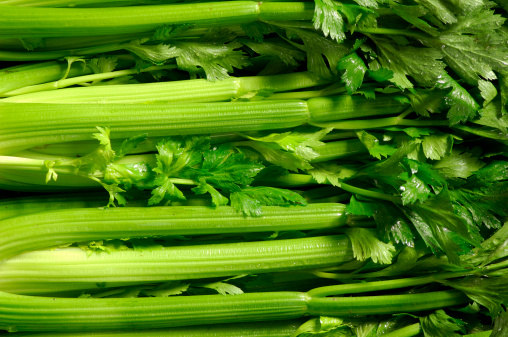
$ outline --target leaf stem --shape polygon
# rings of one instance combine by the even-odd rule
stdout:
[[[377,281],[361,283],[345,284],[316,288],[308,292],[311,297],[321,297],[342,295],[367,292],[388,290],[422,285],[442,280],[465,276],[472,273],[468,271],[462,271],[460,272],[454,272],[437,274],[429,276],[417,277],[383,281]]]
[[[385,200],[398,204],[402,204],[402,201],[400,197],[388,195],[383,193],[368,190],[356,187],[343,182],[340,183],[340,188],[348,192],[376,199]]]

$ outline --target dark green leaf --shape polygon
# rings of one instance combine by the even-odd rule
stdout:
[[[450,286],[463,292],[472,300],[487,308],[493,317],[494,317],[501,313],[503,309],[503,305],[507,305],[508,293],[508,276],[506,275],[496,277],[486,277],[472,276],[457,280],[447,280],[442,282],[446,285]]]
[[[467,178],[480,169],[485,165],[478,157],[470,152],[462,151],[455,149],[453,149],[450,155],[444,157],[434,165],[434,169],[436,169],[444,175],[449,178]]]
[[[463,336],[456,333],[456,331],[461,332],[465,332],[463,326],[466,324],[462,321],[454,318],[446,314],[444,310],[438,310],[428,316],[420,317],[420,323],[425,336],[426,337],[458,337]]]
[[[337,66],[339,70],[343,72],[341,79],[345,86],[348,94],[352,95],[362,84],[364,76],[367,70],[367,68],[363,60],[354,52],[344,57],[339,61]]]

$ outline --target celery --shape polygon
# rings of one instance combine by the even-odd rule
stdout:
[[[112,329],[120,329],[127,325],[132,329],[139,329],[169,327],[192,325],[271,320],[293,319],[307,315],[320,315],[329,316],[383,314],[402,312],[410,312],[440,308],[467,303],[469,299],[459,291],[441,291],[419,294],[385,295],[362,297],[334,297],[324,298],[311,296],[307,293],[293,292],[251,293],[232,296],[214,295],[203,295],[162,298],[118,298],[104,299],[82,298],[53,298],[17,295],[0,292],[0,327],[11,332],[18,331],[82,331]]]
[[[12,336],[21,337],[31,336],[40,337],[215,337],[219,336],[224,337],[290,337],[296,330],[303,321],[297,320],[247,323],[241,323],[209,325],[186,327],[129,331],[128,330],[93,332],[81,332],[75,331],[71,332],[27,333],[17,333]]]
[[[230,207],[225,206],[216,208],[204,207],[176,206],[144,208],[140,209],[135,207],[108,209],[74,209],[50,211],[6,219],[0,222],[4,234],[0,239],[0,259],[5,259],[23,252],[82,241],[145,237],[223,233],[230,233],[295,230],[338,227],[345,224],[344,205],[338,204],[313,204],[305,207],[263,207],[263,217],[245,217]]]
[[[149,32],[161,25],[168,24],[193,24],[199,27],[224,26],[259,21],[308,20],[312,18],[314,5],[303,2],[280,2],[228,1],[185,4],[106,8],[81,8],[77,9],[57,8],[19,7],[14,6],[0,5],[0,38],[19,38],[106,35]]]
[[[21,294],[40,294],[85,289],[106,288],[148,283],[234,276],[247,274],[254,270],[256,274],[328,267],[351,261],[353,257],[350,241],[344,236],[330,236],[253,242],[226,243],[171,247],[147,247],[142,250],[122,250],[88,254],[79,248],[65,248],[53,251],[34,251],[25,253],[4,261],[0,266],[0,291]]]
[[[391,97],[380,97],[373,101],[361,97],[344,95],[325,98],[317,98],[306,101],[291,100],[287,101],[272,101],[268,100],[248,102],[214,103],[172,104],[155,103],[150,105],[138,104],[72,104],[26,103],[21,106],[16,103],[0,103],[0,117],[4,122],[0,127],[0,154],[8,154],[40,145],[69,141],[89,140],[98,125],[110,125],[112,139],[127,138],[144,133],[151,137],[181,135],[268,130],[288,128],[310,123],[319,123],[358,117],[394,114],[403,111],[405,105],[397,102]],[[44,124],[39,123],[42,117]]]
[[[163,102],[212,102],[227,101],[247,93],[262,90],[278,92],[298,89],[315,86],[327,83],[327,81],[319,78],[308,72],[267,76],[255,76],[235,78],[231,77],[218,82],[210,82],[204,79],[187,80],[170,82],[164,82],[122,85],[110,85],[106,87],[99,87],[95,86],[76,88],[72,88],[51,92],[47,91],[104,78],[112,78],[137,73],[135,70],[123,71],[79,77],[67,80],[60,80],[54,83],[48,83],[31,86],[27,85],[21,89],[0,93],[0,96],[17,96],[3,99],[2,102],[43,103],[90,103],[94,102],[107,103],[141,103],[162,101]],[[172,65],[146,68],[141,72],[157,69],[171,69]]]
[[[71,164],[74,158],[61,156],[44,155],[37,152],[26,151],[22,151],[13,156],[0,156],[0,171],[3,177],[11,180],[15,182],[31,184],[35,187],[38,185],[42,187],[47,186],[50,188],[58,186],[63,188],[67,187],[74,190],[89,187],[99,187],[99,183],[89,180],[89,173],[83,174],[70,165],[66,165],[66,162]],[[337,159],[341,159],[366,154],[367,151],[362,143],[357,139],[331,141],[315,148],[317,156],[310,161],[310,163],[318,163]],[[141,163],[147,164],[152,168],[156,167],[156,155],[152,154],[146,154],[142,155],[133,155],[127,156],[115,163],[121,165],[133,165]],[[48,169],[45,164],[49,161],[57,161],[60,163],[52,169],[59,175],[57,181],[46,181],[46,177]],[[256,144],[252,141],[233,142],[236,147],[243,147],[250,146],[256,149]],[[6,182],[3,189],[10,189]],[[198,182],[189,183],[197,186]],[[93,176],[101,177],[102,176],[93,174]],[[16,183],[12,188],[16,189]]]

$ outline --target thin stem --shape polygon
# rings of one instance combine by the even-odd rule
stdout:
[[[401,204],[402,202],[400,197],[392,196],[382,193],[368,190],[352,186],[343,182],[340,183],[340,188],[348,192],[376,199],[385,200],[389,201],[394,203]]]
[[[380,128],[399,125],[402,126],[423,127],[424,126],[449,126],[449,121],[441,120],[421,120],[401,119],[397,116],[395,117],[381,118],[377,119],[361,120],[336,121],[326,122],[314,122],[312,120],[309,124],[320,127],[326,128],[331,127],[337,129],[347,130],[368,129]]]
[[[468,271],[466,272],[456,272],[437,274],[428,276],[382,281],[378,281],[363,283],[345,284],[316,288],[308,292],[309,296],[316,297],[320,297],[344,295],[348,294],[369,292],[395,289],[422,285],[442,280],[465,276],[472,273]]]

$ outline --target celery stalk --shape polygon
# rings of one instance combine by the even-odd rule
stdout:
[[[304,207],[283,207],[269,206],[263,207],[263,217],[247,217],[228,206],[214,208],[195,206],[177,206],[137,208],[135,207],[108,209],[75,209],[51,211],[27,215],[4,220],[0,222],[3,234],[0,240],[0,259],[5,259],[23,252],[82,241],[163,236],[274,231],[331,228],[344,225],[347,221],[344,212],[345,206],[341,204],[314,204]]]
[[[282,129],[294,127],[308,123],[318,123],[367,116],[385,115],[400,113],[405,109],[405,105],[398,102],[389,96],[381,96],[374,101],[356,96],[343,95],[334,97],[316,98],[305,101],[296,100],[282,101],[225,102],[213,103],[173,104],[156,103],[148,105],[144,104],[91,104],[11,103],[0,103],[0,118],[4,121],[0,128],[0,154],[9,154],[40,145],[70,141],[90,140],[97,126],[108,125],[111,130],[111,139],[124,139],[144,133],[151,137],[197,134],[204,134]]]
[[[172,327],[192,325],[291,319],[309,315],[327,315],[331,316],[381,314],[427,310],[446,307],[466,303],[470,300],[459,291],[440,291],[428,293],[400,295],[389,295],[362,297],[334,297],[328,298],[310,297],[308,293],[294,292],[253,293],[230,296],[216,295],[181,296],[162,298],[54,298],[18,295],[0,292],[0,328],[10,331],[83,331],[113,329],[138,329]]]
[[[280,2],[229,1],[225,2],[212,2],[185,4],[106,8],[51,8],[23,7],[0,5],[0,38],[56,37],[61,36],[85,36],[153,32],[159,25],[170,24],[193,24],[197,27],[223,26],[253,22],[260,20],[268,21],[307,20],[312,19],[314,7],[312,3],[300,2]]]
[[[33,251],[18,255],[0,264],[0,290],[12,293],[32,295],[72,290],[106,288],[148,283],[208,278],[236,276],[255,272],[255,274],[321,268],[333,266],[353,260],[353,253],[350,241],[345,235],[328,236],[268,241],[228,243],[152,248],[140,251],[133,249],[90,254],[78,248],[67,248],[56,250]]]

